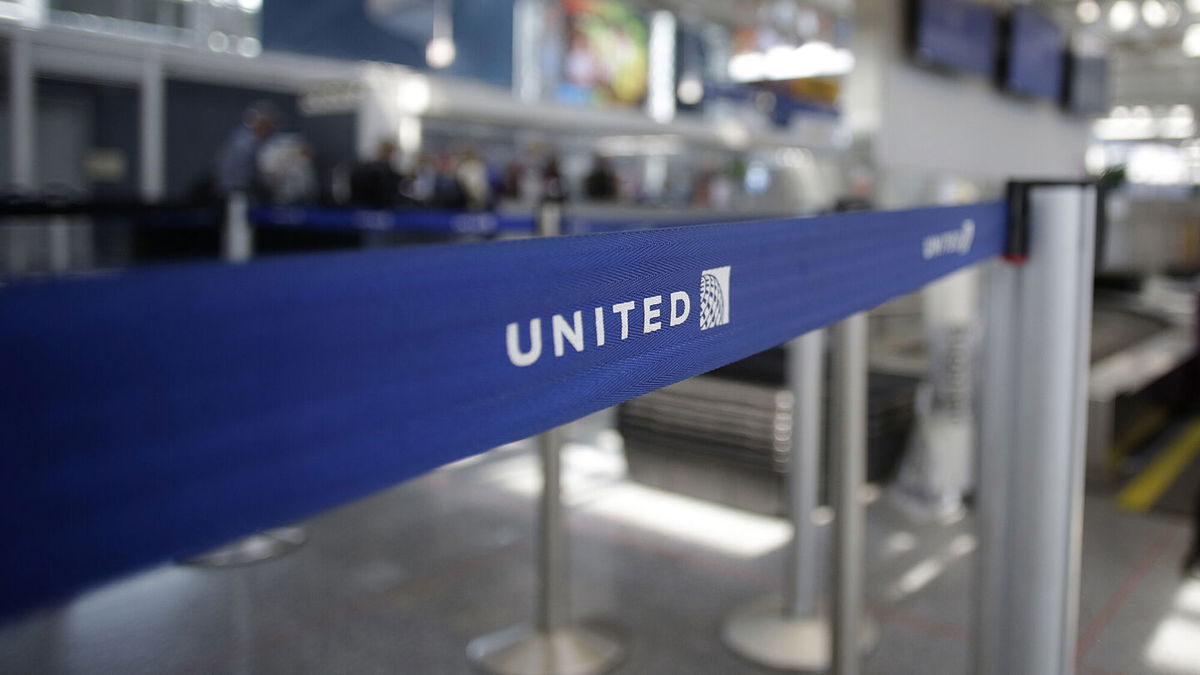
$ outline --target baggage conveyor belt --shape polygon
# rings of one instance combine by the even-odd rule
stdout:
[[[649,485],[757,512],[781,513],[783,484],[791,435],[791,393],[783,387],[784,349],[779,347],[625,403],[618,411],[618,428],[624,438],[631,478]],[[1194,349],[1188,331],[1159,314],[1118,299],[1098,297],[1093,319],[1091,360],[1093,367],[1089,455],[1090,474],[1096,474],[1096,466],[1110,461],[1108,454],[1122,434],[1128,435],[1139,410],[1162,398],[1157,389],[1140,399],[1136,394],[1182,365]],[[913,404],[916,388],[926,369],[925,345],[918,317],[873,345],[869,388],[868,479],[876,483],[889,481],[902,458],[914,419]],[[1127,360],[1153,359],[1160,369],[1133,369],[1137,378],[1118,381],[1109,372]]]

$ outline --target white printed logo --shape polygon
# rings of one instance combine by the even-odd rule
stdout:
[[[700,288],[700,330],[706,330],[728,324],[730,319],[729,302],[729,294],[731,266],[724,266],[702,272]]]
[[[664,291],[655,294],[611,304],[571,310],[544,317],[534,317],[525,322],[508,322],[505,332],[505,345],[509,361],[516,367],[531,366],[542,358],[544,349],[558,359],[591,348],[603,348],[608,344],[631,339],[638,333],[644,335],[687,325],[696,314],[692,312],[694,295],[684,290]],[[700,285],[700,329],[705,330],[730,323],[730,265],[702,271]]]
[[[925,260],[952,254],[966,255],[970,252],[973,242],[976,226],[975,222],[971,219],[966,219],[959,229],[926,237],[923,242],[923,256]]]

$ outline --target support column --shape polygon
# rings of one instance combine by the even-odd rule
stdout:
[[[165,197],[165,87],[162,62],[156,58],[150,58],[143,62],[143,68],[140,85],[140,119],[139,162],[140,166],[139,185],[141,198],[148,202],[159,202]]]
[[[1017,185],[1012,211],[1027,224],[1029,253],[1023,265],[995,264],[988,272],[978,500],[979,576],[975,638],[976,674],[1072,675],[1075,665],[1088,379],[1096,193],[1093,186],[1073,184]]]
[[[10,145],[10,183],[24,190],[36,189],[35,143],[36,139],[36,113],[35,74],[33,63],[31,38],[26,31],[20,31],[13,36],[9,44],[9,65]]]

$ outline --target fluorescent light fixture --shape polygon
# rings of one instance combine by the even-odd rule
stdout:
[[[1170,110],[1159,122],[1159,136],[1168,139],[1188,139],[1195,133],[1196,128],[1193,109],[1187,105],[1175,105]]]
[[[1167,15],[1167,26],[1176,26],[1182,17],[1182,9],[1179,4],[1179,3],[1174,0],[1168,0],[1165,4]]]
[[[1080,0],[1076,7],[1076,14],[1081,23],[1088,24],[1092,24],[1100,19],[1102,12],[1100,7],[1096,0]]]
[[[1162,0],[1143,0],[1141,7],[1141,12],[1142,18],[1146,25],[1152,28],[1163,28],[1168,22],[1168,12]]]
[[[768,80],[782,80],[845,75],[853,69],[856,60],[849,49],[834,47],[825,41],[811,41],[795,48],[780,46],[774,47],[765,52],[751,52],[739,54],[731,58],[729,66],[729,77],[736,82],[750,82]]]
[[[728,72],[731,79],[738,82],[747,82],[765,79],[765,55],[759,52],[749,52],[735,55],[731,57],[728,68]]]
[[[596,148],[599,153],[611,157],[630,157],[680,154],[685,148],[685,143],[680,136],[672,134],[653,134],[649,135],[630,135],[608,136],[597,139]]]
[[[1196,58],[1200,58],[1200,23],[1196,23],[1191,25],[1186,29],[1182,43],[1182,48],[1186,56]]]
[[[209,34],[207,42],[209,49],[215,52],[223,52],[227,50],[230,43],[229,38],[225,33],[218,31],[214,31]]]
[[[1110,28],[1118,32],[1125,32],[1133,28],[1137,21],[1137,9],[1131,0],[1117,0],[1111,7],[1109,11],[1108,21]]]
[[[401,112],[412,115],[422,115],[429,111],[432,101],[432,90],[428,79],[420,75],[410,75],[401,80],[397,86],[397,104]]]
[[[262,51],[261,43],[258,39],[251,37],[243,37],[238,40],[238,45],[237,50],[240,55],[247,58],[253,58],[259,56]]]
[[[1148,140],[1157,138],[1172,139],[1188,139],[1196,132],[1195,113],[1190,105],[1178,104],[1156,115],[1149,107],[1142,105],[1136,106],[1131,109],[1121,106],[1114,107],[1108,118],[1098,120],[1094,123],[1093,130],[1097,139],[1113,141],[1122,140]]]
[[[1182,149],[1166,143],[1143,143],[1132,147],[1126,160],[1126,172],[1129,182],[1135,184],[1164,185],[1181,185],[1189,183],[1190,173],[1186,155]]]

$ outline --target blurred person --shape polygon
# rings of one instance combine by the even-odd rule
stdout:
[[[543,168],[541,178],[541,201],[562,203],[567,200],[567,191],[559,160],[556,155],[550,155]]]
[[[833,206],[833,211],[840,213],[844,212],[867,211],[875,208],[873,199],[874,185],[869,175],[860,172],[852,175],[850,183],[850,191],[848,195],[843,195],[836,200]]]
[[[477,211],[484,210],[490,207],[492,192],[488,168],[475,148],[469,147],[464,151],[455,168],[454,176],[460,188],[465,206],[468,210]]]
[[[265,142],[278,130],[280,114],[276,105],[269,101],[260,101],[250,106],[245,112],[242,124],[229,135],[218,157],[216,183],[219,194],[224,197],[237,192],[245,193],[252,198],[260,199],[266,196],[259,165],[259,153]]]
[[[351,171],[350,182],[351,203],[358,205],[379,208],[387,208],[395,205],[400,195],[401,176],[395,168],[394,164],[397,147],[394,141],[383,139],[377,145],[375,157],[371,160],[359,164]]]
[[[522,201],[525,191],[525,168],[522,163],[515,159],[506,164],[502,173],[500,189],[501,196],[507,199],[515,201]]]
[[[466,198],[457,173],[457,167],[453,157],[448,153],[442,153],[436,156],[434,164],[435,170],[433,185],[432,203],[439,207],[451,209],[459,209],[466,206]]]
[[[420,204],[428,204],[433,202],[435,190],[437,171],[435,158],[428,154],[421,154],[417,159],[411,175],[405,186],[405,193],[408,198]]]
[[[312,154],[312,145],[301,141],[284,157],[282,166],[278,167],[275,179],[272,183],[272,194],[277,204],[310,204],[317,201],[317,169],[313,167]]]
[[[595,201],[615,201],[618,196],[618,183],[616,173],[610,159],[597,153],[593,160],[593,167],[585,179],[584,190],[586,198]]]

